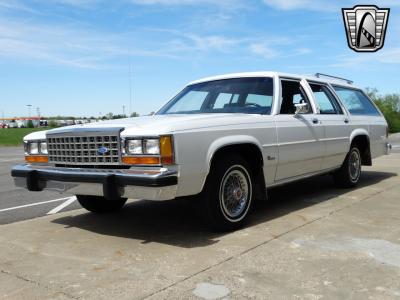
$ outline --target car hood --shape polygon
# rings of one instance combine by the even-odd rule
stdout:
[[[164,115],[158,115],[138,117],[121,119],[104,121],[93,123],[69,126],[54,129],[45,131],[31,133],[24,138],[24,140],[41,139],[45,139],[47,133],[63,133],[80,130],[109,129],[122,129],[121,136],[140,135],[152,135],[167,134],[181,131],[224,126],[253,123],[260,122],[260,116],[264,119],[269,116],[264,115],[231,113],[223,114],[210,114],[186,114]]]

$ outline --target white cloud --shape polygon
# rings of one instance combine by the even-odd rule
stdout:
[[[101,1],[97,0],[47,0],[51,3],[65,5],[77,7],[82,8],[89,8],[96,4],[97,4]]]
[[[310,0],[283,0],[285,1],[279,0],[263,0],[264,3],[276,9],[283,10],[321,10],[325,11],[334,10],[338,5],[333,2],[335,1],[321,0],[314,1]]]
[[[311,49],[307,48],[297,48],[299,49],[295,49],[295,55],[302,55],[309,54],[313,52]]]
[[[193,42],[194,48],[198,50],[204,50],[208,51],[212,50],[223,51],[221,52],[228,51],[233,46],[239,44],[240,44],[241,40],[222,36],[213,35],[209,36],[203,36],[192,34],[185,34],[185,37],[189,39]]]
[[[397,47],[389,49],[383,49],[378,52],[372,53],[353,54],[349,55],[344,55],[337,57],[337,63],[331,64],[330,67],[349,67],[361,69],[368,69],[373,63],[384,64],[400,64],[400,47]]]
[[[0,23],[0,58],[12,58],[21,60],[38,61],[83,68],[97,68],[108,67],[109,62],[113,59],[125,56],[136,56],[161,57],[179,59],[177,55],[162,48],[164,47],[146,49],[137,47],[134,42],[128,43],[125,41],[129,40],[129,33],[123,34],[115,34],[104,32],[95,32],[85,29],[74,27],[48,25],[16,22],[3,19]]]
[[[249,48],[250,52],[257,55],[267,59],[270,59],[275,57],[278,55],[277,51],[266,45],[268,44],[264,43],[254,43],[249,46]]]
[[[239,0],[128,0],[132,3],[142,5],[162,5],[171,6],[192,5],[203,5],[224,6],[235,6],[241,3],[241,1]]]
[[[32,12],[35,10],[27,6],[19,1],[15,0],[0,0],[0,10],[16,10],[21,11]]]
[[[79,27],[30,23],[25,23],[2,19],[0,23],[0,58],[12,58],[21,60],[38,61],[83,68],[99,68],[110,67],[114,60],[126,57],[158,57],[172,59],[193,59],[193,55],[201,53],[216,52],[224,53],[236,51],[241,48],[243,49],[244,41],[239,39],[220,35],[201,35],[189,32],[183,32],[175,30],[155,29],[138,29],[134,32],[116,33],[86,30],[81,24]]]
[[[262,0],[265,4],[273,8],[280,10],[306,10],[340,12],[340,9],[344,7],[352,7],[356,5],[360,4],[359,1],[352,0],[345,3],[340,1],[324,0]],[[372,3],[368,2],[368,4],[375,4],[380,7],[391,7],[400,6],[400,1],[396,0],[382,0],[380,1],[372,1]]]

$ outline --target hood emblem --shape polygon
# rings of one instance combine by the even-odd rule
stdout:
[[[107,154],[105,153],[109,152],[109,149],[103,146],[99,148],[98,148],[97,152],[102,155]]]

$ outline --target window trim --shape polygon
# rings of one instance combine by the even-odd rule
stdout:
[[[187,88],[193,85],[212,82],[228,80],[239,79],[263,79],[267,78],[272,80],[272,100],[271,107],[269,113],[261,113],[258,115],[273,115],[273,112],[275,103],[276,89],[276,85],[275,87],[276,80],[275,76],[265,76],[259,75],[261,76],[247,76],[231,77],[219,79],[209,80],[187,84],[157,110],[154,115],[163,115],[163,113],[161,113],[166,107],[170,107],[177,99],[180,94]]]
[[[316,108],[315,104],[313,100],[310,96],[304,83],[307,82],[304,78],[288,77],[279,77],[279,97],[277,103],[278,104],[277,111],[276,115],[285,115],[292,116],[296,114],[281,114],[280,112],[282,105],[282,99],[283,101],[282,95],[283,89],[282,85],[282,81],[285,81],[298,82],[300,86],[301,91],[305,94],[310,105],[312,110],[311,113],[305,115],[316,114]]]
[[[339,100],[343,107],[345,107],[346,111],[347,111],[348,115],[355,116],[379,116],[383,117],[383,114],[378,107],[366,93],[362,89],[354,87],[344,86],[346,85],[335,84],[331,84],[332,90],[334,91],[337,98]],[[365,114],[359,115],[352,114],[342,102],[339,96],[336,92],[335,87],[343,88],[345,89],[357,91],[362,93],[366,98],[372,105],[376,110],[378,113],[378,115]]]
[[[317,113],[320,115],[339,115],[339,116],[347,114],[347,111],[339,100],[338,97],[335,92],[328,83],[321,82],[310,80],[306,80],[310,89],[311,95],[312,93],[313,100],[315,104],[317,109]],[[335,101],[340,111],[339,113],[331,114],[325,114],[321,113],[320,105],[319,104],[315,96],[311,86],[312,84],[321,86],[326,87],[331,94],[333,98],[332,100],[328,95],[328,99],[331,100]]]

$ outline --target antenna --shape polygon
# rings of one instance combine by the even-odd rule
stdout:
[[[348,83],[349,84],[353,84],[353,80],[352,82],[351,80],[340,77],[330,75],[321,73],[316,73],[315,75],[317,78],[324,77],[332,78],[344,81]]]
[[[132,78],[132,64],[130,61],[129,68],[129,117],[132,113],[132,109],[133,95]]]

